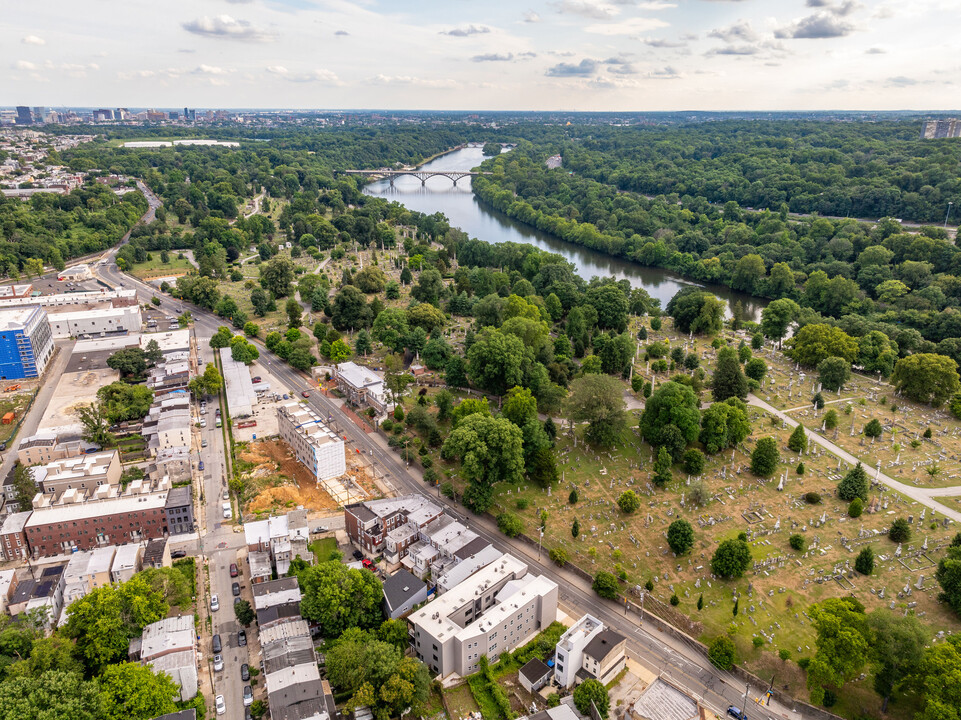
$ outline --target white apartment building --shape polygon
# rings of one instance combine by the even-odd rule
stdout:
[[[588,614],[583,616],[562,635],[556,647],[554,674],[555,681],[563,688],[570,688],[575,682],[576,675],[583,665],[584,652],[589,643],[604,630],[604,625],[600,620]]]
[[[66,490],[76,490],[78,497],[90,497],[98,487],[105,485],[112,486],[119,485],[122,473],[122,464],[117,450],[96,453],[84,454],[53,461],[45,465],[29,468],[41,494],[59,498]]]
[[[492,664],[503,653],[512,651],[555,620],[557,611],[558,585],[547,577],[528,574],[528,565],[507,553],[408,617],[410,641],[416,655],[441,677],[454,673],[464,676],[478,671],[480,657],[486,655]]]
[[[293,401],[278,407],[278,429],[280,437],[291,447],[297,460],[307,467],[320,480],[329,480],[343,475],[346,471],[346,451],[344,441],[325,425],[319,416],[309,408],[297,402]]]

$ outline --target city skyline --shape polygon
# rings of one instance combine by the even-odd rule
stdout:
[[[336,0],[214,0],[188,4],[180,0],[158,5],[54,2],[42,10],[19,4],[1,33],[9,105],[254,108],[635,111],[704,110],[948,110],[954,105],[956,66],[930,62],[929,29],[951,15],[946,1],[922,0],[907,8],[892,3],[849,0],[677,0],[629,1],[551,0],[523,4],[491,3],[481,9],[460,3],[418,2],[400,10],[381,0],[353,3]]]

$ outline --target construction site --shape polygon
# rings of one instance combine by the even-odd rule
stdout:
[[[386,489],[380,478],[380,474],[363,455],[346,453],[347,473],[339,478],[323,481],[315,477],[311,471],[294,457],[288,445],[280,439],[274,438],[238,444],[236,456],[239,475],[245,482],[245,514],[269,514],[300,506],[312,511],[327,511],[336,510],[349,503],[382,497]]]

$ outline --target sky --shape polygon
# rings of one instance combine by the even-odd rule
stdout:
[[[10,1],[0,22],[0,105],[242,108],[629,111],[713,110],[946,110],[957,108],[961,62],[961,21],[956,0],[532,0],[49,0],[39,3]]]

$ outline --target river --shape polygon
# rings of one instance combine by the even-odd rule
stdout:
[[[569,243],[525,225],[483,205],[472,193],[469,178],[461,179],[455,187],[446,177],[429,178],[424,186],[416,177],[403,176],[394,180],[393,187],[387,179],[371,183],[364,188],[365,193],[401,203],[412,210],[428,214],[442,212],[452,224],[472,236],[488,243],[511,242],[529,244],[562,256],[574,265],[578,274],[586,280],[594,276],[613,277],[618,280],[628,279],[633,287],[643,288],[654,298],[659,299],[663,308],[678,290],[689,285],[703,285],[660,268],[648,267]],[[481,148],[464,148],[443,155],[423,165],[422,170],[469,170],[479,165],[484,159]],[[729,305],[738,300],[742,302],[746,318],[757,320],[766,301],[722,286],[704,286]]]

